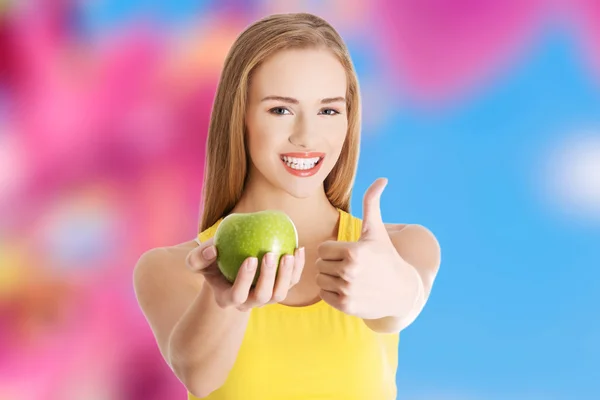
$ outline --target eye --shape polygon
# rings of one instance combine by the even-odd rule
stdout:
[[[326,115],[332,116],[335,115],[340,114],[340,112],[334,109],[325,109],[320,112]]]
[[[288,113],[290,113],[289,110],[283,107],[276,107],[269,110],[269,112],[270,112],[277,115],[285,115],[286,111]]]

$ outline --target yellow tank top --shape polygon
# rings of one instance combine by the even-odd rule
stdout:
[[[235,363],[224,385],[204,399],[209,400],[294,400],[328,400],[387,400],[396,399],[396,384],[395,377],[397,369],[399,334],[378,334],[369,329],[360,318],[342,313],[321,300],[313,305],[297,307],[274,304],[252,309],[246,332]],[[340,209],[338,241],[357,241],[360,236],[362,221]],[[198,235],[199,240],[204,241],[213,236],[220,221]],[[194,395],[188,394],[188,400],[199,400]]]

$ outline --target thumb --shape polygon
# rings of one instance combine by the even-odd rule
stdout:
[[[189,269],[193,271],[199,271],[204,269],[213,264],[216,259],[217,255],[217,250],[214,244],[213,238],[211,238],[205,242],[201,243],[198,247],[194,248],[187,256],[186,263]]]
[[[363,221],[361,238],[373,236],[376,236],[382,232],[385,232],[385,226],[382,219],[380,207],[380,198],[388,182],[386,178],[379,178],[369,187],[365,193],[363,200]]]

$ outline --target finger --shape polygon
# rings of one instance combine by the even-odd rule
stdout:
[[[205,281],[211,286],[215,294],[219,295],[230,290],[232,286],[231,282],[228,281],[218,269],[215,265],[200,271],[200,272],[204,277]]]
[[[320,295],[321,299],[327,303],[335,308],[339,308],[339,303],[340,295],[334,292],[330,292],[325,290],[320,290]]]
[[[300,248],[301,249],[296,249],[294,259],[293,271],[290,286],[294,286],[300,281],[305,263],[305,251],[304,247]]]
[[[323,290],[339,294],[345,294],[346,290],[347,283],[343,280],[341,278],[329,275],[319,273],[316,278],[316,282],[319,287]]]
[[[246,303],[245,303],[236,307],[236,309],[242,312],[246,312],[252,309],[252,306],[251,306]]]
[[[216,259],[217,255],[217,250],[213,243],[213,238],[211,238],[189,252],[186,258],[186,264],[189,269],[196,272],[206,268],[212,264],[213,264]]]
[[[277,256],[273,253],[269,252],[263,257],[263,261],[260,270],[257,284],[253,294],[250,300],[257,305],[262,305],[268,303],[272,297],[277,267]]]
[[[251,288],[257,269],[258,261],[256,257],[249,257],[242,263],[235,280],[229,292],[229,298],[232,304],[239,305],[245,303],[248,299]]]
[[[342,261],[330,261],[319,258],[315,261],[315,266],[318,272],[324,274],[332,276],[342,277],[341,272],[345,263]]]
[[[382,219],[380,207],[380,198],[387,184],[387,178],[379,178],[369,187],[365,193],[363,200],[363,212],[362,237],[366,235],[380,234],[385,227]]]
[[[294,268],[294,257],[290,255],[284,255],[281,260],[281,264],[277,273],[275,285],[270,303],[277,303],[282,301],[286,298],[290,285]]]
[[[331,261],[341,261],[347,259],[350,254],[352,250],[351,249],[356,246],[355,242],[333,241],[327,241],[319,244],[317,251],[318,257],[324,260]]]

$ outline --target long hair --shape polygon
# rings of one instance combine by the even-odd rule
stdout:
[[[347,48],[341,37],[331,25],[320,17],[307,13],[272,14],[252,24],[238,36],[226,57],[214,100],[208,134],[204,174],[203,201],[200,231],[207,229],[232,210],[242,195],[248,171],[248,154],[245,139],[245,116],[249,82],[255,69],[265,60],[279,51],[294,48],[326,48],[336,56],[346,71],[347,81],[346,101],[348,124],[348,131],[338,161],[323,183],[326,195],[333,206],[349,212],[352,191],[358,159],[360,132],[360,100],[357,76]]]

